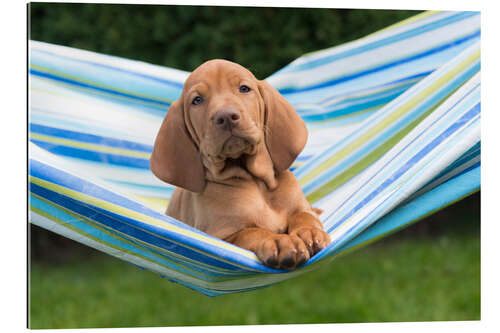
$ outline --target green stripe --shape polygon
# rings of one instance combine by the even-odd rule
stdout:
[[[440,77],[433,83],[425,88],[401,106],[388,115],[372,128],[369,130],[356,140],[352,142],[337,153],[328,160],[318,166],[307,175],[298,182],[303,185],[314,178],[333,165],[346,157],[355,150],[359,148],[386,128],[394,123],[426,98],[446,84],[451,78],[455,76],[479,57],[479,51],[476,51]]]
[[[425,112],[405,127],[368,154],[362,159],[337,176],[306,196],[307,200],[312,203],[317,201],[348,181],[378,159],[387,152],[399,142],[412,130],[438,107],[445,100],[458,90],[458,88],[456,88],[434,104],[434,106]]]

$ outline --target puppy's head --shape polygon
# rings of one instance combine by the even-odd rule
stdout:
[[[220,170],[224,165],[235,164],[250,166],[258,174],[264,174],[263,167],[282,171],[287,169],[302,150],[307,140],[307,130],[304,123],[292,107],[277,91],[264,81],[257,80],[252,73],[240,65],[224,60],[211,60],[198,67],[186,80],[181,97],[171,105],[158,133],[150,161],[151,170],[159,179],[194,192],[202,192],[206,183],[205,169],[215,165]]]

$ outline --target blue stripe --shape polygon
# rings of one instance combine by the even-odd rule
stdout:
[[[480,107],[481,103],[478,103],[468,111],[458,120],[432,141],[423,148],[374,190],[369,194],[338,222],[328,229],[328,232],[330,232],[346,220],[356,212],[363,208],[370,201],[386,188],[397,180],[431,151],[443,141],[467,123],[471,119],[475,116],[480,113]],[[331,218],[330,214],[326,219]]]
[[[479,161],[480,162],[476,163],[462,171],[458,173],[452,177],[451,177],[446,181],[452,180],[458,177],[459,177],[464,174],[467,173],[472,170],[478,168],[479,172],[480,170],[481,162]],[[480,183],[479,184],[480,186]]]
[[[341,59],[349,57],[357,54],[375,49],[382,46],[417,36],[440,27],[460,21],[479,14],[478,12],[460,12],[460,13],[447,17],[436,22],[432,22],[412,29],[396,35],[390,36],[380,40],[349,50],[343,52],[307,62],[296,66],[290,65],[292,71],[298,71],[310,69]],[[288,66],[284,68],[287,69]]]
[[[480,97],[478,89],[479,85],[478,83],[472,88],[452,106],[442,115],[431,124],[429,124],[427,129],[414,138],[394,156],[388,161],[374,174],[358,188],[363,188],[371,181],[375,178],[384,179],[389,178],[390,168],[386,167],[397,158],[403,159],[403,158],[407,159],[411,155],[415,154],[419,146],[411,148],[414,143],[415,142],[420,139],[421,142],[425,142],[431,140],[430,136],[423,138],[424,132],[428,130],[432,126],[442,119],[462,101],[467,99],[467,104],[465,105],[466,111],[462,110],[464,107],[457,112],[455,109],[453,115],[463,116],[464,112],[469,112],[476,104]],[[337,211],[356,195],[356,191],[338,205]],[[434,133],[439,131],[445,126],[441,125],[438,129],[434,129]],[[407,155],[404,157],[400,157],[403,152]],[[448,119],[445,125],[453,121]],[[384,175],[382,171],[387,168]],[[364,192],[370,190],[365,188]]]
[[[167,230],[161,229],[92,205],[88,203],[82,202],[42,187],[34,183],[30,183],[30,192],[39,196],[57,205],[59,205],[71,211],[88,219],[94,220],[105,226],[107,230],[117,235],[133,242],[134,240],[125,236],[130,236],[146,243],[199,262],[222,269],[230,270],[243,273],[240,275],[245,275],[249,273],[257,273],[250,267],[245,267],[245,261],[240,267],[217,258],[225,259],[225,256],[219,254],[222,251],[207,250],[195,242],[180,234],[172,233]],[[240,256],[232,254],[234,258],[228,260],[233,261],[238,264]],[[196,268],[200,271],[209,274],[213,271],[204,270],[200,267]],[[187,263],[172,256],[171,259],[178,262]],[[199,251],[203,251],[214,255],[212,256],[207,255]],[[272,272],[280,272],[277,269]],[[158,229],[152,232],[151,229]],[[98,238],[103,238],[100,234]]]
[[[149,169],[149,159],[145,158],[138,158],[121,155],[102,152],[98,152],[84,149],[71,147],[33,139],[29,140],[42,148],[54,154],[92,161],[113,165],[123,166],[141,169]]]
[[[125,93],[111,89],[100,87],[75,80],[52,74],[44,72],[34,69],[30,68],[29,71],[30,74],[54,80],[77,86],[110,94],[129,98],[146,102],[153,103],[169,107],[170,103],[166,102],[160,101],[153,99]]]
[[[352,233],[359,235],[359,233],[356,233],[356,229],[358,232],[361,228],[361,232],[365,228],[371,224],[368,224],[370,219],[373,220],[373,216],[378,213],[380,213],[381,209],[389,202],[391,198],[389,197],[384,199],[380,204],[371,211],[355,225],[348,230],[338,239],[334,243],[336,247],[344,245],[349,242],[349,238]],[[469,170],[470,171],[474,169],[478,170],[472,166]]]
[[[167,106],[160,104],[147,104],[140,100],[124,99],[114,95],[107,95],[104,97],[97,91],[86,90],[85,93],[92,97],[102,99],[106,101],[110,101],[128,108],[133,107],[137,111],[143,112],[156,117],[164,117],[170,104]]]
[[[441,91],[428,100],[424,104],[420,104],[418,108],[400,120],[394,125],[387,129],[383,132],[378,134],[377,137],[381,137],[383,135],[391,135],[395,133],[398,128],[405,124],[409,123],[408,119],[412,118],[413,119],[426,110],[434,106],[451,91],[457,88],[461,84],[462,84],[472,76],[476,72],[480,70],[480,65],[479,61],[466,68],[468,69],[464,71],[463,70],[461,75],[448,82],[444,87],[441,87]],[[296,176],[300,178],[307,172],[325,161],[325,158],[331,158],[333,151],[337,150],[346,145],[347,143],[356,132],[351,135],[346,137],[321,153],[315,158],[313,162],[303,165],[297,171]],[[323,181],[328,177],[328,173],[315,180],[316,185],[317,184]],[[313,185],[313,183],[310,183],[303,188],[305,194]],[[455,105],[466,97],[470,95],[470,92],[469,92],[459,100]],[[370,147],[365,147],[365,152]],[[393,105],[394,107],[398,105]],[[361,128],[357,130],[362,130]]]
[[[134,239],[119,233],[114,230],[103,227],[107,231],[115,237],[109,235],[95,226],[104,227],[80,214],[82,221],[69,214],[65,211],[34,196],[34,194],[38,195],[44,191],[35,185],[34,190],[30,196],[30,203],[41,210],[55,216],[63,221],[84,232],[85,234],[90,235],[106,243],[106,245],[113,245],[132,252],[137,255],[141,255],[152,260],[158,264],[166,266],[171,269],[185,273],[206,280],[207,278],[195,272],[207,273],[207,270],[197,266],[194,266],[188,262],[184,263],[186,261],[161,252],[148,246],[141,244]],[[196,272],[189,271],[184,268],[177,265],[180,261],[184,266],[188,266]],[[176,261],[173,263],[165,259],[165,258]],[[212,271],[208,271],[208,274],[212,274]],[[219,272],[213,275],[221,275]],[[125,242],[127,241],[134,245]],[[223,275],[229,275],[226,273]]]
[[[358,91],[350,91],[337,95],[330,96],[323,100],[319,102],[320,104],[327,103],[328,101],[343,97],[344,96],[350,96],[354,95],[358,93],[362,93],[368,90],[375,90],[383,88],[390,86],[397,86],[390,89],[396,89],[401,86],[412,86],[422,79],[434,72],[434,70],[429,70],[397,79],[393,81],[387,82]]]
[[[153,149],[152,145],[148,145],[130,141],[95,135],[63,129],[33,123],[29,123],[29,131],[36,133],[79,141],[89,143],[97,144],[110,147],[127,149],[149,153],[151,153]]]
[[[368,101],[360,102],[338,109],[331,111],[327,111],[322,113],[306,115],[299,114],[303,120],[311,122],[315,122],[322,121],[347,115],[373,108],[378,107],[385,105],[399,96],[405,92],[408,87],[404,90],[400,90],[392,93],[390,95],[377,98]],[[351,102],[350,100],[345,103]]]
[[[167,266],[174,267],[174,270],[182,272],[189,275],[194,276],[206,281],[219,281],[240,276],[244,276],[248,275],[248,271],[236,270],[228,270],[218,265],[218,267],[205,267],[206,261],[193,258],[182,255],[180,252],[169,249],[163,249],[167,252],[162,252],[150,246],[139,243],[135,238],[135,236],[131,237],[121,234],[113,230],[109,229],[109,232],[130,242],[141,249],[145,249],[142,252],[146,253],[151,252],[158,257],[157,262],[160,262]],[[190,271],[178,265],[181,265],[193,271]],[[191,251],[197,254],[199,252]],[[173,263],[168,261],[168,260],[173,261]],[[204,275],[197,274],[199,273]]]
[[[124,137],[128,137],[130,132],[130,131],[125,130],[118,127],[110,127],[105,124],[98,124],[95,122],[86,122],[79,118],[75,117],[75,118],[60,114],[57,114],[57,111],[31,106],[29,123],[44,124],[50,126],[56,126],[60,128],[65,128],[71,131],[93,133],[104,133],[109,136]]]
[[[278,90],[282,94],[287,94],[308,91],[331,86],[348,81],[380,71],[406,63],[428,56],[435,53],[441,52],[449,48],[457,46],[480,36],[480,29],[474,33],[457,40],[437,47],[417,54],[413,56],[390,62],[386,64],[363,71],[331,80],[322,83],[301,88],[283,88]]]
[[[349,96],[345,96],[331,97],[326,100],[316,104],[325,110],[335,111],[340,109],[344,106],[349,106],[376,100],[377,98],[381,98],[403,92],[407,90],[417,82],[413,81],[408,83],[396,85],[386,85],[385,89],[377,89],[378,87],[373,88],[378,90],[367,94],[359,93],[359,95],[354,93]],[[307,107],[301,109],[301,104],[294,102],[298,105],[295,106],[297,111],[301,116],[316,115],[320,113],[316,108],[308,112]]]
[[[147,79],[169,85],[178,88],[182,89],[183,83],[178,82],[165,79],[148,75],[141,73],[131,71],[107,65],[86,60],[78,59],[69,57],[59,54],[39,49],[34,49],[34,51],[46,54],[55,57],[68,60],[82,63],[111,70],[122,73],[125,73],[130,75]],[[115,57],[118,59],[123,59],[125,58]]]
[[[85,193],[91,193],[93,197],[122,207],[126,207],[134,211],[154,218],[165,219],[170,223],[178,227],[190,230],[197,233],[201,233],[200,231],[176,220],[154,211],[126,197],[119,195],[93,183],[46,164],[35,159],[30,159],[30,167],[29,172],[31,176],[35,177],[78,192]]]
[[[385,237],[395,232],[416,222],[427,214],[454,201],[464,196],[472,193],[480,187],[480,171],[478,166],[466,172],[462,173],[455,178],[450,179],[431,190],[414,199],[410,202],[396,208],[376,222],[342,246],[335,249],[328,247],[324,249],[306,264],[310,264],[323,259],[343,252],[355,246],[362,244],[366,244],[377,237],[382,235]]]
[[[467,162],[480,155],[481,154],[480,147],[480,142],[479,142],[470,149],[454,162],[449,166],[446,168],[435,177],[424,185],[421,187],[423,188],[445,175],[461,166]]]
[[[172,194],[175,188],[175,186],[165,183],[165,185],[148,185],[141,183],[136,183],[129,181],[124,181],[113,179],[105,179],[106,181],[111,182],[128,187],[131,187],[141,189],[145,189],[157,192]]]
[[[303,190],[306,195],[316,189],[319,185],[323,184],[334,175],[339,174],[342,170],[347,170],[348,166],[353,164],[362,157],[367,155],[371,151],[382,145],[396,135],[425,111],[430,109],[441,102],[448,93],[464,82],[478,70],[479,63],[472,66],[458,77],[451,81],[431,98],[424,103],[421,103],[418,108],[410,112],[388,128],[378,134],[375,138],[364,144],[364,146],[357,151],[351,154],[351,156],[338,164],[337,166],[333,166],[322,174],[303,186]],[[469,92],[458,100],[446,113],[453,109],[457,105],[472,93]],[[335,144],[334,149],[339,149],[341,146]],[[325,156],[331,158],[331,153]]]

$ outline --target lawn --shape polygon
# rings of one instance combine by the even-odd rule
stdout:
[[[56,264],[45,261],[34,261],[31,266],[30,289],[30,328],[78,328],[244,324],[329,323],[415,321],[480,320],[480,236],[478,219],[462,216],[471,223],[461,223],[454,229],[452,221],[436,235],[412,233],[394,236],[339,258],[315,271],[261,290],[210,298],[168,281],[149,271],[142,271],[131,265],[109,256],[96,254],[68,262]]]

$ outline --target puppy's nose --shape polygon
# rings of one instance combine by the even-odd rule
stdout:
[[[227,108],[229,109],[222,109],[216,112],[213,118],[213,121],[216,127],[217,127],[224,130],[230,130],[238,125],[238,124],[240,120],[240,113],[238,110],[231,108]]]

